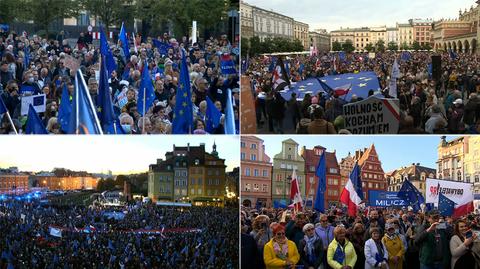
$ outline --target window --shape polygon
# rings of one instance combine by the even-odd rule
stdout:
[[[195,179],[193,177],[191,180],[191,184],[194,185],[195,185]]]
[[[263,170],[263,177],[268,177],[268,173],[267,170]]]
[[[470,183],[470,176],[466,176],[466,179],[465,179],[467,183]]]
[[[313,184],[314,182],[314,177],[310,177],[309,180],[310,184]]]
[[[241,142],[241,148],[245,148],[246,146],[245,147],[245,142]]]
[[[200,195],[202,194],[202,189],[200,188],[198,189],[197,190],[197,194]]]
[[[256,154],[251,154],[251,156],[250,157],[252,158],[250,158],[252,162],[253,161],[256,161]]]
[[[245,170],[245,174],[246,176],[250,176],[250,168],[246,168]]]
[[[241,155],[241,160],[245,160],[245,153],[242,152]]]
[[[282,175],[281,174],[277,174],[276,176],[276,180],[279,181],[283,180],[282,179]]]
[[[259,170],[258,169],[254,169],[254,176],[257,177],[259,176]]]
[[[286,164],[284,163],[283,163],[279,166],[283,169],[287,168],[286,167]]]
[[[368,188],[372,188],[373,187],[371,182],[368,183]]]
[[[330,174],[335,174],[339,171],[335,168],[330,168],[329,171]]]
[[[251,184],[250,183],[246,183],[245,186],[244,190],[246,191],[250,191],[251,189]]]
[[[195,189],[193,188],[191,188],[191,192],[189,193],[194,194],[195,194]]]
[[[292,165],[291,164],[287,164],[287,169],[290,170],[292,169]]]
[[[479,175],[475,175],[475,183],[476,183],[480,182],[480,180]]]
[[[291,160],[292,159],[290,153],[287,157],[287,159]]]
[[[310,166],[310,172],[315,172],[315,166]]]
[[[263,184],[262,187],[262,192],[268,192],[268,189],[267,184]]]
[[[282,194],[281,193],[281,188],[280,187],[276,187],[275,193],[278,195]]]
[[[460,171],[458,171],[457,174],[457,181],[461,181],[462,179],[462,175]]]
[[[258,191],[259,189],[259,185],[256,183],[255,182],[253,189],[254,191]]]
[[[255,143],[252,143],[251,145],[251,149],[256,149],[257,147]]]
[[[87,14],[80,14],[78,18],[77,19],[77,26],[86,26],[90,25],[89,15]]]

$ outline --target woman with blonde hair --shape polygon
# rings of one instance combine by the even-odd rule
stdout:
[[[334,238],[328,247],[327,256],[327,262],[330,267],[334,269],[352,269],[355,265],[357,260],[357,256],[353,245],[346,237],[346,230],[344,226],[337,226],[334,230]]]

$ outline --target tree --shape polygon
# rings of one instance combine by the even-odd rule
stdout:
[[[426,43],[423,47],[424,50],[431,50],[432,48],[430,44],[431,43]]]
[[[380,39],[380,41],[379,39],[375,45],[375,48],[376,52],[384,52],[385,50],[385,45],[384,40]]]
[[[78,16],[80,8],[80,4],[79,0],[46,0],[42,1],[34,0],[23,0],[19,1],[22,6],[22,11],[19,15],[19,19],[26,20],[24,21],[32,20],[43,30],[45,30],[48,37],[49,29],[49,24],[58,19],[62,19],[67,18],[74,17]]]
[[[332,51],[341,51],[342,49],[342,45],[339,43],[341,42],[335,41],[332,44]]]
[[[368,43],[365,47],[365,50],[367,50],[367,52],[373,52],[375,49],[372,43]]]
[[[352,40],[348,39],[347,39],[345,43],[342,46],[343,51],[347,52],[345,53],[350,53],[354,51],[355,49],[353,45],[353,44]]]
[[[399,50],[398,49],[398,46],[396,42],[391,41],[391,42],[388,43],[388,50],[395,51]]]
[[[406,41],[404,41],[401,46],[400,48],[403,50],[407,50],[410,49],[410,48]]]
[[[84,9],[88,11],[102,22],[106,32],[109,32],[109,27],[113,25],[121,25],[122,20],[127,20],[126,16],[133,13],[133,7],[127,4],[130,1],[122,0],[81,0],[81,3]]]
[[[249,39],[242,36],[240,45],[241,49],[241,54],[244,58],[245,57],[249,54],[250,49],[249,44]]]
[[[1,2],[0,15],[0,24],[8,24],[14,21],[16,18],[21,7],[18,2],[17,0],[2,0]]]
[[[418,41],[414,41],[412,45],[412,49],[416,51],[420,50],[421,48],[421,47]]]
[[[250,52],[252,55],[256,55],[262,53],[262,42],[261,42],[259,37],[257,36],[253,36],[249,41],[250,48]],[[243,37],[242,39],[242,47],[243,45]],[[242,52],[242,56],[244,55]]]
[[[299,52],[304,51],[304,47],[302,43],[299,39],[295,39],[292,43],[291,50],[289,51],[295,52]]]

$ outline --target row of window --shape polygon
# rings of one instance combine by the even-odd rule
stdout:
[[[338,173],[338,169],[334,168],[329,168],[328,172],[331,174],[336,174]],[[313,165],[309,167],[309,171],[311,172],[315,172],[316,170],[316,166],[313,166]]]
[[[249,191],[258,192],[260,191],[260,185],[256,183],[252,184],[250,183],[246,183],[244,186],[244,191],[251,192]],[[268,192],[268,185],[266,184],[262,184],[261,188],[261,192]],[[252,190],[252,186],[253,184],[253,188]]]
[[[250,154],[250,159],[248,160],[252,161],[256,161],[257,160],[256,155],[257,154]],[[241,156],[241,160],[245,160],[246,158],[245,152],[244,154],[242,151]]]
[[[250,146],[251,149],[257,149],[257,145],[256,143],[252,143]],[[246,148],[246,143],[242,141],[241,144],[241,148]]]
[[[276,181],[279,182],[283,180],[283,177],[281,173],[277,173],[275,179],[276,177]],[[297,175],[297,179],[299,184],[303,183],[302,182],[303,177],[301,175]],[[290,178],[291,181],[291,175],[286,175],[287,178]]]
[[[251,170],[248,166],[247,168],[246,166],[244,175],[247,176],[260,177],[260,173],[259,169],[253,169],[253,175],[251,174]],[[269,177],[268,170],[264,170],[266,169],[262,170],[262,177]]]

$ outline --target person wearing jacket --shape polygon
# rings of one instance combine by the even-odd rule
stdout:
[[[316,235],[314,224],[308,223],[303,227],[303,231],[305,235],[304,238],[300,242],[299,248],[301,265],[303,263],[305,269],[314,269],[323,268],[323,243],[321,238]]]
[[[370,229],[371,238],[365,242],[364,252],[365,256],[365,269],[372,269],[376,268],[387,269],[388,267],[388,252],[386,248],[381,239],[381,233],[379,228],[375,227]]]
[[[473,242],[477,239],[477,235],[469,230],[467,224],[464,220],[458,220],[455,225],[454,234],[450,240],[450,251],[452,255],[451,264],[451,269],[460,268],[474,268],[475,264],[475,259],[472,253]],[[468,231],[471,234],[467,235]]]
[[[285,228],[280,224],[275,224],[272,228],[274,236],[264,247],[264,261],[267,269],[294,269],[296,264],[299,262],[300,258],[297,248],[294,242],[287,239],[285,235]]]
[[[334,230],[334,239],[329,245],[327,253],[327,261],[329,266],[334,269],[352,269],[357,261],[357,256],[354,247],[352,243],[346,239],[346,230],[344,226],[337,226]]]
[[[403,269],[403,259],[405,252],[405,248],[401,238],[396,232],[393,222],[389,222],[386,226],[386,230],[387,232],[382,239],[382,243],[384,244],[388,252],[388,265],[390,269]]]
[[[428,219],[429,225],[426,225],[424,230],[418,234],[415,240],[415,244],[419,247],[420,251],[419,259],[421,269],[437,269],[450,268],[451,264],[450,262],[449,237],[447,231],[441,227],[436,227],[440,224],[439,219],[439,215],[432,213]]]

